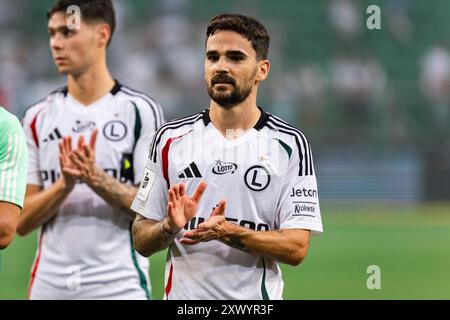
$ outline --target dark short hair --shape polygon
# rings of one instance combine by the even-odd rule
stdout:
[[[256,53],[257,60],[263,60],[267,59],[270,42],[270,37],[264,26],[257,20],[251,17],[238,14],[221,14],[212,18],[208,23],[206,34],[206,40],[213,35],[219,30],[233,31],[243,36],[251,42],[252,46]]]
[[[81,12],[81,19],[86,22],[94,22],[101,21],[108,24],[110,28],[111,32],[110,38],[107,45],[111,42],[112,36],[115,30],[116,26],[115,10],[111,0],[58,0],[54,5],[47,13],[47,18],[50,19],[55,13],[60,12],[67,12],[67,8],[73,5],[78,6]]]

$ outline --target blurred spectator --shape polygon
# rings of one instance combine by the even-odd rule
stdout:
[[[389,30],[398,41],[403,42],[407,42],[411,40],[413,35],[414,28],[411,20],[409,17],[408,11],[411,4],[410,0],[388,0],[386,4],[387,10],[387,14]]]
[[[331,87],[344,109],[343,115],[346,116],[344,123],[349,126],[353,126],[356,128],[367,128],[370,123],[370,118],[377,97],[382,95],[385,86],[386,78],[385,71],[379,62],[372,58],[363,58],[355,55],[339,56],[330,63],[331,79]]]
[[[299,98],[301,105],[301,115],[302,121],[312,125],[316,125],[320,123],[323,110],[324,97],[326,93],[327,80],[326,76],[319,66],[314,64],[309,64],[299,67],[296,76],[296,83],[298,83]]]
[[[328,6],[328,13],[332,29],[338,36],[346,40],[350,40],[355,38],[362,32],[363,24],[363,11],[359,9],[359,7],[354,0],[330,0]]]
[[[271,85],[268,89],[270,92],[270,96],[271,102],[269,106],[261,106],[266,109],[270,112],[272,108],[277,111],[279,116],[284,119],[298,119],[299,117],[300,109],[298,104],[299,100],[299,85],[296,78],[291,74],[287,73],[283,74],[277,74],[271,75],[270,80]],[[302,120],[302,125],[304,125]]]
[[[157,61],[158,75],[157,79],[164,88],[165,96],[166,100],[162,98],[162,103],[165,103],[167,115],[171,118],[182,115],[187,115],[194,112],[198,107],[198,93],[202,91],[203,80],[203,46],[195,40],[198,34],[194,33],[195,27],[185,16],[177,13],[170,13],[166,15],[162,15],[150,23],[148,27],[152,38],[155,42],[155,52]]]
[[[447,126],[450,124],[450,102],[450,54],[448,49],[445,45],[436,44],[425,52],[424,56],[421,63],[421,86],[424,94],[431,104],[434,121],[434,125]]]
[[[3,94],[4,105],[8,107],[11,112],[17,114],[19,111],[15,102],[20,101],[21,88],[25,86],[26,81],[25,77],[27,72],[24,68],[26,57],[23,50],[21,50],[19,43],[19,37],[13,33],[2,35],[2,44],[0,47],[0,89]]]
[[[12,0],[1,0],[0,3],[0,27],[3,28],[10,27],[15,24],[19,21],[18,17],[20,14],[21,10],[19,10],[20,6],[19,2]]]

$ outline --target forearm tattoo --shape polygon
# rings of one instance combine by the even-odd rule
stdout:
[[[164,227],[164,223],[165,219],[158,222],[150,221],[138,216],[134,224],[133,233],[135,241],[136,246],[140,252],[148,256],[156,252],[163,250],[171,245],[177,234],[178,233],[171,233]]]
[[[97,175],[97,179],[90,185],[94,191],[106,201],[116,208],[123,209],[131,212],[130,208],[136,192],[137,191],[136,187],[126,185],[118,181],[103,171]]]
[[[155,238],[154,242],[160,244],[161,248],[160,250],[167,248],[173,241],[178,233],[179,232],[173,233],[172,233],[165,228],[164,225],[164,221],[167,219],[163,219],[156,224],[154,232],[155,234],[154,238]]]
[[[221,241],[229,246],[234,248],[245,252],[249,252],[250,250],[244,245],[239,237],[234,235],[231,235],[221,239]]]

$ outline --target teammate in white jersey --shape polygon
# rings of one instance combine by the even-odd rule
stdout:
[[[311,234],[322,233],[322,226],[316,179],[310,145],[302,132],[256,106],[258,85],[267,77],[270,67],[267,57],[270,38],[265,28],[254,18],[233,14],[215,16],[209,23],[206,36],[205,76],[211,101],[209,109],[193,116],[170,122],[160,128],[155,136],[141,185],[131,207],[138,213],[132,228],[136,248],[145,257],[169,247],[166,269],[165,299],[282,299],[283,283],[279,262],[297,266],[306,256]]]
[[[40,102],[29,108],[24,117],[24,129],[26,134],[30,159],[26,200],[17,233],[24,235],[40,227],[39,244],[35,262],[32,268],[29,295],[30,299],[149,299],[148,259],[141,256],[134,250],[131,235],[131,225],[135,215],[129,208],[142,177],[146,156],[149,150],[149,141],[163,121],[162,109],[154,100],[120,84],[111,77],[106,62],[106,51],[115,27],[114,9],[110,0],[61,0],[49,11],[48,18],[51,51],[59,72],[67,76],[67,86],[53,92]],[[78,5],[81,13],[81,28],[69,29],[69,17],[65,12],[70,5]]]

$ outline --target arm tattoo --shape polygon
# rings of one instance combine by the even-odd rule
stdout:
[[[153,241],[157,244],[159,244],[159,248],[161,248],[157,251],[167,248],[173,241],[178,233],[171,233],[164,228],[164,223],[165,219],[164,219],[160,221],[154,226],[153,235]]]
[[[170,246],[178,233],[171,233],[165,229],[164,224],[165,219],[158,221],[149,220],[145,218],[138,214],[133,225],[133,236],[136,248],[141,254],[145,256],[149,256],[156,252],[163,250]]]
[[[238,237],[234,235],[230,235],[230,236],[221,239],[221,241],[229,246],[234,248],[245,252],[249,252],[250,251],[241,241]]]
[[[130,208],[138,188],[132,186],[126,185],[118,181],[114,178],[110,176],[102,170],[102,171],[98,173],[97,178],[91,183],[89,185],[93,190],[107,202],[113,206],[113,207],[128,211],[134,215]]]

